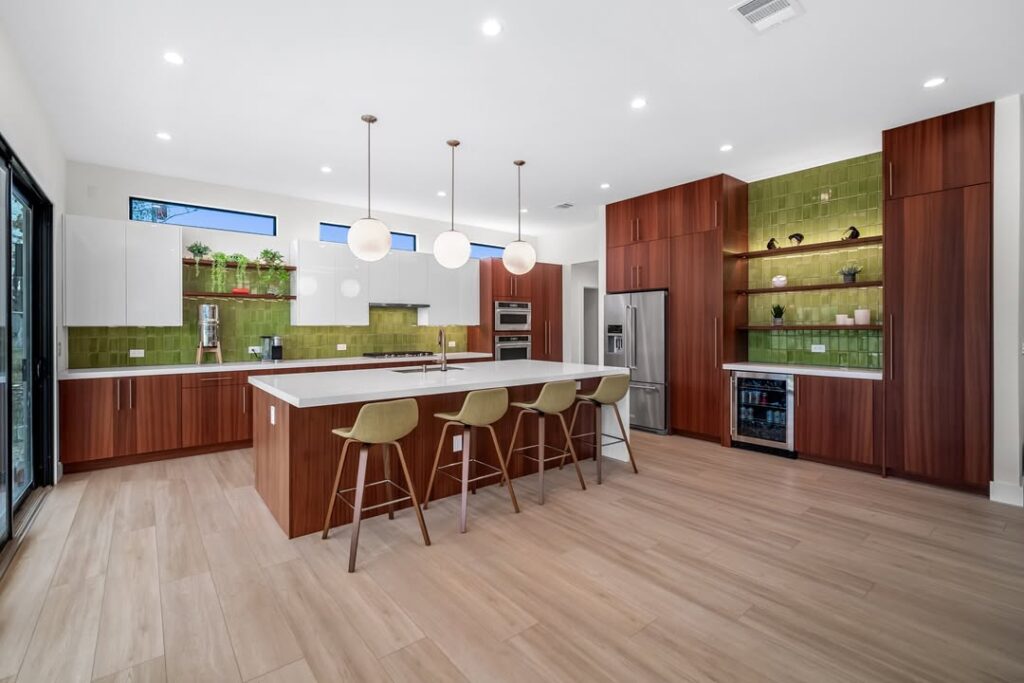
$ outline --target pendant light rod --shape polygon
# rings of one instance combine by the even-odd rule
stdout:
[[[517,240],[521,242],[521,218],[522,214],[521,197],[521,171],[522,167],[526,162],[523,160],[517,160],[513,162],[517,169],[517,201],[518,205],[517,220]]]
[[[370,114],[361,116],[361,120],[367,123],[367,189],[368,197],[367,204],[368,208],[367,213],[367,218],[372,217],[371,204],[371,125],[377,122],[377,117]]]
[[[451,217],[451,230],[455,231],[454,212],[454,208],[455,204],[454,200],[455,178],[455,149],[461,144],[459,140],[455,139],[449,139],[446,144],[450,146],[451,150],[451,186],[450,195]]]

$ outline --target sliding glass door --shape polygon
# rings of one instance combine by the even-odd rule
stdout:
[[[10,483],[10,451],[6,437],[7,431],[7,400],[9,383],[7,369],[8,365],[5,360],[8,356],[7,349],[6,316],[0,313],[0,546],[11,537],[13,501]],[[9,173],[5,164],[0,163],[0,226],[6,233],[9,223]],[[5,278],[0,278],[0,302],[7,299],[7,283]],[[1,251],[5,248],[0,246],[0,255],[4,260],[0,260],[0,264],[4,263],[5,256]],[[8,240],[2,240],[4,245]]]
[[[9,287],[10,307],[10,328],[8,337],[10,362],[11,470],[12,507],[16,509],[36,483],[32,441],[32,366],[31,265],[29,257],[32,251],[28,242],[33,222],[33,208],[27,199],[14,187],[11,192],[9,241],[6,247],[11,258]]]

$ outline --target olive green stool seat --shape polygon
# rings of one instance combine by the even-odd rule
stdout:
[[[539,504],[543,505],[545,500],[544,481],[544,474],[546,463],[557,460],[564,461],[565,455],[569,455],[573,461],[581,488],[586,491],[586,486],[570,436],[570,432],[562,413],[573,405],[576,393],[576,384],[574,380],[548,382],[543,386],[537,399],[532,402],[512,402],[512,406],[521,410],[517,416],[506,461],[511,462],[512,455],[518,453],[525,458],[537,462],[539,485]],[[538,444],[516,448],[515,445],[524,415],[536,415],[538,419]],[[556,416],[568,443],[566,449],[559,449],[546,444],[546,420],[547,416]],[[557,455],[547,456],[547,449],[555,450]],[[533,449],[537,450],[537,457],[526,454]]]
[[[428,508],[436,476],[439,472],[461,484],[461,502],[458,520],[459,533],[466,533],[468,496],[470,487],[475,494],[476,482],[491,477],[501,475],[503,481],[508,481],[508,488],[514,512],[520,511],[513,487],[507,472],[506,464],[493,425],[507,413],[509,404],[507,388],[498,388],[468,392],[458,413],[438,413],[434,416],[445,421],[439,440],[424,502],[424,509]],[[499,464],[497,468],[472,456],[472,431],[474,427],[487,429],[490,433]],[[462,427],[462,456],[459,461],[438,467],[449,427]],[[459,477],[447,470],[462,467]],[[476,470],[481,467],[488,471],[476,476]]]
[[[425,545],[430,545],[430,540],[399,439],[408,435],[417,427],[419,418],[418,404],[413,398],[399,400],[364,404],[360,409],[353,426],[331,430],[333,434],[345,439],[342,446],[331,498],[326,515],[322,537],[326,539],[329,533],[331,520],[336,500],[340,499],[353,509],[352,530],[348,571],[354,573],[362,513],[387,506],[389,518],[394,519],[394,505],[410,500],[419,524]],[[340,485],[348,448],[353,443],[360,443],[356,487],[341,490]],[[368,456],[372,445],[382,445],[384,472],[384,480],[366,484],[366,471]],[[364,507],[363,502],[365,490],[374,486],[383,486],[389,489],[388,494],[392,493],[391,488],[404,495],[386,500],[386,502]],[[390,447],[394,447],[403,473],[406,489],[390,479]],[[345,495],[354,492],[354,500],[350,502]]]
[[[570,440],[593,437],[594,441],[583,441],[594,448],[596,465],[597,483],[602,484],[603,447],[621,443],[625,444],[634,473],[639,473],[617,404],[629,391],[630,377],[627,373],[603,377],[595,391],[589,394],[578,394],[569,429]],[[593,432],[575,434],[574,432],[580,409],[584,405],[593,406],[595,413],[595,428]],[[609,406],[613,409],[620,431],[620,436],[604,433],[602,426],[602,406]],[[611,440],[604,442],[605,436]],[[561,467],[564,463],[563,455]]]

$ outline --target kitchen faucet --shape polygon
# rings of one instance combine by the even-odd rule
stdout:
[[[445,329],[440,326],[438,334],[438,343],[441,349],[441,372],[447,372],[447,339]]]

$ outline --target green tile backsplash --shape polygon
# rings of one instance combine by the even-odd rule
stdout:
[[[790,233],[803,233],[805,245],[840,240],[848,227],[855,226],[863,238],[882,234],[882,162],[880,152],[759,181],[749,184],[749,250],[764,249],[773,236],[782,249],[780,255],[748,261],[748,287],[756,288],[770,287],[772,276],[786,275],[789,285],[816,285],[843,282],[838,270],[851,261],[864,269],[857,277],[859,281],[883,280],[881,244],[842,250],[784,255]],[[881,332],[875,330],[749,331],[748,354],[749,361],[875,368],[882,367]],[[852,315],[855,308],[869,308],[873,324],[883,322],[883,289],[869,288],[754,294],[748,296],[748,317],[751,325],[770,323],[770,306],[777,303],[786,306],[786,324],[833,324],[837,313]],[[810,353],[811,344],[825,344],[826,353]]]

